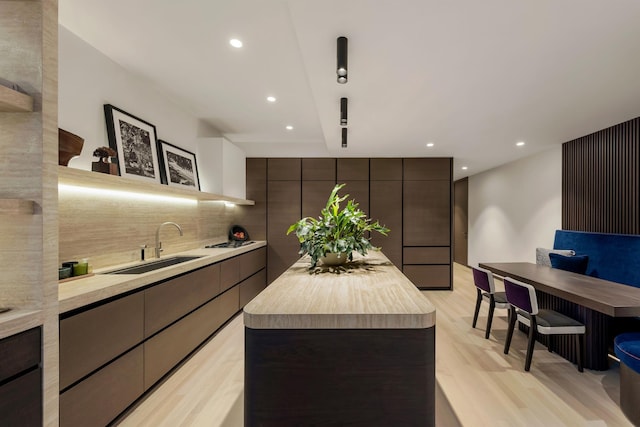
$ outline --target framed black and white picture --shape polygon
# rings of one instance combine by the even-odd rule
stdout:
[[[158,146],[160,154],[162,177],[162,183],[172,186],[195,189],[200,191],[200,186],[196,159],[195,154],[162,140],[158,140]]]
[[[157,139],[155,126],[110,104],[105,104],[104,107],[109,144],[117,153],[120,175],[142,180],[161,183],[161,173],[157,150]]]

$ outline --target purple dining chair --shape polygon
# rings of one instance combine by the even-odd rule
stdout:
[[[528,344],[524,370],[529,372],[535,343],[535,332],[545,335],[575,335],[575,341],[578,370],[583,373],[582,362],[584,358],[584,337],[586,329],[583,324],[569,317],[550,309],[539,309],[535,289],[532,285],[518,281],[507,276],[504,281],[506,296],[510,306],[509,321],[509,326],[503,354],[508,354],[516,320],[529,327]]]
[[[489,310],[485,335],[485,339],[489,338],[494,310],[495,308],[508,309],[509,305],[504,292],[496,292],[495,289],[493,274],[488,270],[478,267],[472,267],[474,283],[477,289],[477,297],[472,327],[475,329],[482,300],[488,301],[489,305]]]

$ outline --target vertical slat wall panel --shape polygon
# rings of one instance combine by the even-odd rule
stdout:
[[[562,199],[562,228],[568,230],[629,234],[640,234],[640,118],[634,119],[563,144]]]

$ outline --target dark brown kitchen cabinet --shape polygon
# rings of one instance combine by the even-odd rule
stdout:
[[[347,184],[338,192],[342,196],[349,195],[347,200],[340,207],[345,207],[348,200],[355,200],[359,208],[369,216],[370,208],[369,181],[343,181],[342,183]]]
[[[403,159],[399,158],[372,158],[370,161],[370,181],[402,181],[403,177]]]
[[[301,212],[301,217],[312,217],[317,218],[320,214],[321,210],[326,206],[326,202],[335,185],[336,171],[336,158],[302,158],[302,165]]]
[[[242,300],[244,304],[266,287],[266,248],[262,247],[151,285],[134,293],[100,304],[66,314],[60,319],[60,383],[62,392],[60,396],[60,426],[107,425],[159,380],[170,372],[186,357],[198,348],[202,343],[240,310]],[[15,350],[16,361],[34,363],[24,352]],[[8,368],[9,364],[0,366],[0,376]],[[36,349],[38,358],[40,349],[38,334]],[[0,387],[0,411],[2,407],[2,387]],[[0,357],[4,350],[0,340]]]
[[[382,252],[387,256],[394,265],[400,269],[402,268],[402,180],[394,181],[370,181],[370,210],[369,215],[372,220],[376,220],[390,229],[388,236],[384,236],[377,233],[372,233],[371,242],[374,246],[382,248]]]
[[[141,342],[144,337],[144,295],[142,291],[133,294],[68,317],[60,320],[60,389],[62,390]]]
[[[310,217],[317,218],[321,215],[321,210],[325,207],[328,199],[335,185],[335,181],[302,181],[302,210],[301,217]],[[340,194],[344,194],[344,190],[342,190]]]
[[[121,356],[64,393],[60,397],[60,426],[80,427],[89,426],[105,426],[122,412],[144,392],[143,381],[143,344],[138,346]]]
[[[443,289],[450,288],[451,284],[451,265],[403,265],[403,272],[419,289]]]
[[[369,158],[337,158],[337,182],[340,183],[348,181],[369,181]]]
[[[240,262],[240,275],[239,280],[243,280],[257,272],[261,270],[266,268],[266,255],[267,251],[265,247],[263,247],[258,249],[251,251],[239,256]]]
[[[269,158],[267,161],[267,181],[301,181],[301,159],[297,158]]]
[[[302,176],[302,181],[335,181],[336,177],[336,158],[301,158]]]
[[[220,293],[220,267],[223,263],[211,265],[174,278],[147,289],[144,292],[145,304],[144,309],[145,319],[144,323],[145,331],[145,337],[148,337],[210,300]]]
[[[234,287],[148,340],[144,344],[144,390],[148,389],[173,368],[178,363],[195,349],[239,310],[239,287]]]
[[[241,282],[239,286],[240,296],[240,308],[242,308],[263,290],[265,289],[266,285],[266,270],[262,268],[262,270],[246,279]]]
[[[446,269],[451,273],[451,261],[450,252],[452,244],[452,158],[310,158],[270,158],[265,160],[267,165],[266,216],[266,232],[268,244],[268,283],[272,282],[298,258],[299,244],[294,236],[286,236],[286,231],[291,224],[306,216],[317,217],[324,206],[332,188],[333,182],[346,184],[340,194],[348,194],[373,221],[377,220],[391,230],[387,237],[374,233],[370,236],[373,246],[381,246],[384,253],[399,268],[405,269],[417,279],[426,273],[434,277],[429,280],[418,279],[422,283],[428,283],[428,287],[451,288],[451,278],[447,281],[443,279]],[[252,172],[247,171],[247,182],[260,182]],[[265,159],[251,159],[258,165],[264,164]],[[419,248],[404,252],[407,259],[403,260],[403,248]]]
[[[404,181],[403,195],[403,246],[450,246],[451,242],[451,181]]]
[[[413,181],[436,180],[451,181],[452,177],[452,159],[448,158],[404,158],[404,174],[403,179],[406,181]]]
[[[0,340],[0,380],[0,422],[0,426],[41,426],[43,414],[42,409],[42,379],[41,356],[41,328],[37,327]]]
[[[451,255],[453,210],[452,185],[452,158],[412,158],[404,160],[403,199],[403,273],[420,289],[450,289],[452,281]]]
[[[298,259],[299,243],[296,236],[286,234],[290,225],[298,221],[301,217],[301,180],[295,181],[268,181],[267,221],[268,255],[268,284],[273,281]]]
[[[220,264],[220,271],[221,291],[225,291],[235,285],[240,281],[240,261],[239,257],[235,257],[222,261]]]

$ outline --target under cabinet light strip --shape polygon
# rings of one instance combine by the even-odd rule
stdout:
[[[167,203],[171,203],[197,205],[198,201],[196,199],[168,196],[118,190],[105,189],[93,187],[87,187],[65,184],[58,184],[58,188],[59,192],[71,195],[79,195],[115,199]]]

